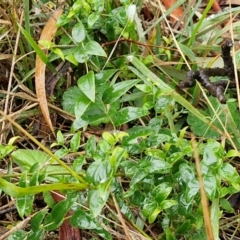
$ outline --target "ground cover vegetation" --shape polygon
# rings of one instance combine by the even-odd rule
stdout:
[[[168,5],[172,1],[89,0],[49,1],[16,0],[0,2],[0,93],[1,97],[0,174],[0,239],[35,239],[164,239],[168,240],[181,239],[240,239],[239,226],[239,194],[240,188],[239,165],[240,149],[239,88],[238,76],[240,27],[239,16],[240,8],[237,3],[230,5],[224,1],[181,1]],[[213,66],[219,68],[212,71]]]

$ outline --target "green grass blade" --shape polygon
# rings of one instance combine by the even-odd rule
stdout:
[[[38,45],[33,39],[27,31],[23,28],[22,27],[22,26],[18,24],[18,28],[19,27],[21,32],[24,36],[35,51],[41,60],[54,72],[56,72],[55,68],[53,66],[47,57]]]
[[[130,56],[127,56],[127,60],[132,63],[135,68],[135,73],[136,75],[136,70],[139,71],[139,75],[144,82],[150,82],[160,88],[162,92],[162,95],[169,96],[170,94],[175,101],[176,101],[190,112],[197,117],[202,121],[210,126],[217,132],[223,135],[223,132],[214,125],[209,120],[205,118],[205,116],[201,114],[201,112],[197,109],[188,101],[184,98],[172,88],[170,87],[147,68],[139,59],[132,55],[128,55]]]
[[[13,197],[22,197],[28,195],[32,195],[43,192],[55,190],[83,190],[87,189],[88,186],[86,184],[78,183],[71,183],[65,184],[59,183],[51,184],[47,184],[36,186],[27,187],[25,188],[19,187],[1,178],[0,179],[0,189],[4,191],[7,194]]]

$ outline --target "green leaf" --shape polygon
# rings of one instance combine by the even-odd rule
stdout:
[[[75,60],[79,63],[85,63],[89,58],[89,57],[85,52],[83,46],[79,45],[81,46],[76,47],[75,49],[74,56]]]
[[[98,185],[99,183],[103,183],[107,181],[111,175],[112,171],[111,167],[109,163],[109,161],[99,162],[101,161],[95,161],[97,162],[93,162],[88,168],[86,174],[86,180],[91,183],[95,185]]]
[[[227,163],[223,163],[219,170],[219,172],[221,176],[224,180],[226,180],[230,183],[236,182],[234,183],[240,183],[240,178],[238,173],[236,169],[237,168],[234,168],[231,164]]]
[[[101,213],[102,209],[106,203],[107,200],[109,196],[109,190],[105,189],[103,190],[99,188],[96,190],[90,190],[88,197],[88,201],[91,213],[93,217],[94,218],[95,218]]]
[[[107,55],[99,43],[95,41],[90,41],[85,45],[84,49],[84,53],[87,54],[91,55],[100,56],[107,57]]]
[[[34,199],[34,195],[32,195],[30,194],[25,196],[17,198],[16,201],[16,205],[19,215],[23,218],[25,214],[25,216],[29,216],[31,214],[32,210],[33,203]],[[21,177],[19,181],[19,186],[23,187],[27,187],[27,172],[24,172]]]
[[[188,47],[186,45],[182,44],[179,42],[178,43],[178,44],[180,48],[184,55],[188,57],[189,58],[191,62],[195,63],[196,61],[194,52]]]
[[[104,132],[102,135],[103,139],[107,141],[110,145],[115,145],[116,141],[112,134],[111,134],[108,132]]]
[[[28,170],[30,169],[30,167],[37,163],[41,164],[39,165],[44,165],[50,159],[49,155],[42,151],[38,150],[22,149],[18,149],[11,154],[11,158],[12,157],[14,162],[20,167],[21,171]]]
[[[159,159],[152,157],[154,158],[151,158],[149,162],[150,164],[148,169],[149,173],[165,173],[170,172],[170,171],[172,167],[172,165],[167,162],[163,160]]]
[[[9,145],[5,146],[4,145],[0,145],[0,161],[2,159],[12,152],[16,147],[14,146]]]
[[[131,179],[130,186],[133,186],[134,185],[143,179],[148,175],[148,172],[144,169],[137,169],[137,170]]]
[[[145,217],[149,217],[155,210],[156,208],[157,210],[158,204],[156,202],[148,199],[145,199],[145,201],[142,212]]]
[[[204,147],[203,159],[203,163],[207,166],[209,166],[217,163],[218,161],[218,159],[214,153],[210,146],[206,145],[205,149]]]
[[[173,234],[168,227],[165,231],[166,236],[166,240],[176,240],[176,239]]]
[[[64,55],[61,49],[57,48],[53,48],[51,51],[60,57],[63,62],[65,59]]]
[[[161,202],[160,205],[160,209],[164,210],[165,209],[171,208],[173,206],[178,204],[178,202],[174,200],[165,200]]]
[[[44,236],[45,230],[43,229],[38,229],[38,231],[31,231],[28,233],[27,240],[40,240],[44,238]]]
[[[75,103],[78,102],[76,101],[81,102],[82,96],[85,97],[85,96],[80,89],[76,86],[72,87],[71,87],[66,90],[63,95],[63,101],[62,106],[63,104],[63,109],[69,113],[71,113],[73,116],[75,112]]]
[[[90,105],[91,101],[89,98],[84,95],[82,95],[81,100],[79,97],[75,103],[74,111],[76,118],[76,119],[80,119],[81,117],[84,113],[88,107]]]
[[[86,144],[85,145],[86,156],[93,158],[94,155],[96,151],[96,140],[94,136],[91,136],[88,140]]]
[[[78,86],[85,95],[88,98],[93,102],[95,102],[95,77],[93,71],[89,71],[86,75],[83,76],[78,79]]]
[[[144,116],[148,115],[150,113],[146,110],[141,108],[131,107],[126,107],[121,109],[120,109],[117,114],[113,117],[113,121],[115,126],[119,126],[123,124],[131,121]]]
[[[96,219],[95,219],[89,214],[88,214],[84,211],[80,209],[76,210],[70,220],[71,225],[74,227],[82,229],[98,229],[100,226]]]
[[[64,138],[62,132],[59,130],[57,133],[57,141],[58,145],[64,145]]]
[[[31,227],[32,231],[37,232],[39,230],[43,220],[46,215],[48,211],[47,209],[44,209],[40,211],[32,217],[31,222]]]
[[[112,152],[112,154],[109,160],[111,166],[114,172],[116,172],[119,166],[119,165],[123,158],[127,156],[127,153],[125,149],[120,147],[116,147]]]
[[[100,15],[99,13],[91,13],[88,17],[88,27],[91,28],[92,28],[92,27],[98,19],[99,19]]]
[[[158,207],[157,206],[154,210],[148,217],[149,224],[152,224],[156,219],[159,214],[162,210],[162,209]]]
[[[191,229],[191,221],[189,220],[187,220],[181,224],[180,227],[179,226],[176,232],[179,234],[183,234],[187,232]]]
[[[159,204],[168,197],[172,190],[172,187],[169,186],[171,185],[167,183],[163,183],[157,186],[152,190],[152,194],[156,202]]]
[[[75,24],[72,30],[72,36],[75,42],[76,41],[78,43],[82,42],[82,40],[83,42],[86,36],[85,29],[82,23],[79,22]]]
[[[82,155],[74,159],[73,166],[73,170],[78,173],[82,170],[82,167],[86,160],[84,156]]]
[[[65,199],[59,202],[55,205],[54,206],[51,212],[45,219],[44,224],[46,227],[46,228],[48,231],[56,229],[62,222],[63,221],[65,216],[68,212],[76,200],[77,196],[77,193],[75,192],[71,192],[71,193],[67,195]],[[47,225],[49,226],[46,226]]]
[[[204,188],[210,200],[214,200],[212,199],[217,198],[219,197],[219,191],[218,189],[220,188],[220,184],[218,182],[216,178],[217,177],[212,174],[208,174],[203,176]]]
[[[154,130],[152,128],[145,126],[138,126],[128,129],[127,134],[128,132],[128,136],[124,137],[122,143],[122,144],[126,146],[134,144],[138,144],[138,140],[142,138],[146,138],[148,136],[152,134],[154,134]]]
[[[96,74],[95,75],[96,83],[97,85],[102,84],[108,81],[118,70],[119,69],[110,69],[106,70],[103,70]]]
[[[193,180],[190,180],[187,184],[186,188],[184,189],[185,191],[184,193],[186,201],[189,202],[191,202],[194,197],[199,193],[199,184],[197,180],[195,179],[191,179]]]
[[[7,240],[25,240],[25,239],[27,235],[27,233],[26,232],[22,230],[19,230],[15,232],[8,237]]]
[[[115,101],[125,94],[127,91],[137,84],[140,80],[125,80],[125,81],[117,83],[105,90],[102,97],[103,101],[105,104],[109,104]]]
[[[70,141],[70,148],[72,152],[77,152],[77,151],[79,148],[80,147],[81,133],[79,130],[78,132],[74,134],[74,135]]]
[[[76,59],[73,54],[70,54],[66,56],[65,59],[76,66],[78,65],[78,63]]]
[[[220,203],[223,210],[224,210],[228,213],[234,213],[234,210],[230,203],[227,199],[220,199]]]

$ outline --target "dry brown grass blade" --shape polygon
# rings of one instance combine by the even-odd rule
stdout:
[[[125,222],[124,218],[123,218],[117,202],[113,193],[111,193],[115,207],[117,211],[119,219],[122,225],[125,235],[127,240],[131,240],[130,233],[129,235],[129,231],[125,223]]]
[[[40,59],[38,55],[37,54],[36,60],[36,64],[35,81],[37,100],[38,98],[40,108],[44,118],[49,127],[54,134],[54,130],[50,116],[48,108],[47,97],[45,87],[45,76],[46,64]],[[62,13],[62,8],[59,8],[50,18],[47,22],[41,34],[40,39],[41,40],[53,41],[52,40],[57,30],[56,21],[58,20]],[[42,48],[42,47],[39,43],[39,47]]]
[[[195,161],[196,165],[197,174],[199,183],[201,200],[203,211],[203,215],[205,227],[207,238],[209,240],[214,240],[213,230],[212,227],[208,205],[208,200],[205,192],[203,180],[201,172],[200,159],[196,144],[195,137],[196,136],[192,135],[192,143],[194,154]]]

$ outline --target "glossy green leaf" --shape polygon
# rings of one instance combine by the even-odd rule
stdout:
[[[73,55],[75,59],[78,63],[84,63],[88,61],[89,57],[85,52],[83,46],[81,46],[81,45],[77,47],[76,46],[75,51]]]
[[[174,200],[165,200],[161,202],[159,207],[161,207],[159,208],[163,210],[166,209],[171,208],[173,206],[178,204],[178,202]]]
[[[16,205],[19,215],[23,218],[25,216],[29,216],[31,214],[32,210],[33,203],[34,199],[34,195],[33,195],[30,194],[25,196],[17,198],[16,201]],[[27,172],[24,172],[21,177],[19,181],[19,186],[23,187],[27,187],[28,185],[27,180],[28,182],[27,176]]]
[[[50,214],[45,218],[44,223],[45,226],[48,231],[56,229],[61,224],[64,219],[65,216],[72,206],[76,200],[77,194],[76,192],[71,192],[71,193],[67,195],[67,197],[63,200],[54,205],[54,206]]]
[[[131,179],[130,186],[131,186],[137,183],[143,179],[148,175],[148,172],[143,169],[139,168],[141,169],[137,169],[135,173]]]
[[[65,59],[76,66],[78,65],[78,63],[76,59],[73,54],[68,54],[65,58]]]
[[[59,130],[57,133],[57,141],[58,145],[64,145],[64,138],[62,132]]]
[[[148,136],[152,134],[154,134],[154,130],[152,128],[145,126],[135,126],[137,127],[130,128],[127,132],[129,136],[124,137],[122,143],[123,145],[128,146],[126,145],[138,144],[138,140],[142,138],[146,138]]]
[[[149,224],[151,224],[155,221],[159,214],[162,210],[161,208],[157,207],[153,210],[153,211],[148,217]]]
[[[98,73],[95,74],[96,84],[102,84],[108,81],[118,70],[119,69],[106,69],[108,70],[103,70]]]
[[[81,117],[84,113],[88,107],[90,105],[91,101],[89,98],[84,95],[82,95],[81,99],[77,99],[77,101],[75,103],[74,112],[77,119],[81,118]]]
[[[96,151],[96,140],[94,136],[91,136],[88,140],[85,146],[86,155],[89,157],[93,157]]]
[[[105,205],[110,193],[109,190],[105,189],[101,189],[99,188],[96,190],[90,190],[88,197],[88,201],[90,210],[93,217],[94,218],[96,218],[101,212],[104,206]]]
[[[66,17],[68,16],[66,14],[62,14],[58,20],[57,21],[57,26],[60,27],[68,23],[69,23],[70,19]]]
[[[79,22],[75,24],[72,30],[72,36],[75,42],[76,41],[78,43],[82,42],[82,40],[83,42],[86,36],[85,29],[82,23]]]
[[[218,198],[219,196],[219,192],[218,190],[220,186],[216,178],[217,177],[212,174],[207,174],[206,176],[205,174],[203,178],[204,182],[204,188],[208,196],[211,200],[215,198]]]
[[[204,165],[205,163],[208,167],[208,165],[212,165],[218,162],[216,161],[218,160],[211,148],[207,145],[204,150],[203,159]]]
[[[112,134],[111,134],[108,132],[104,132],[102,135],[103,139],[107,141],[110,145],[115,145],[116,141]]]
[[[165,231],[166,236],[166,240],[176,240],[176,239],[173,234],[168,227]]]
[[[155,210],[156,208],[157,210],[158,204],[154,201],[150,200],[146,199],[148,200],[145,199],[145,201],[142,212],[145,217],[149,217]]]
[[[69,204],[69,201],[63,200],[59,202],[53,207],[53,208],[51,213],[52,217],[53,220],[56,225],[58,225],[62,222],[64,217],[70,209],[70,208],[72,204]]]
[[[12,152],[16,147],[11,145],[3,146],[5,145],[0,145],[0,161],[2,159]]]
[[[17,230],[17,231],[10,235],[7,239],[8,240],[25,240],[27,235],[27,233],[25,231],[21,230]]]
[[[236,183],[240,183],[240,178],[238,173],[236,169],[237,168],[234,168],[231,164],[227,163],[223,163],[223,164],[219,170],[219,172],[222,178],[230,182],[230,183],[234,182]]]
[[[85,97],[86,98],[85,96],[80,89],[76,86],[75,87],[71,87],[66,90],[63,95],[63,103],[62,101],[63,108],[64,110],[73,115],[75,114],[75,103],[77,102],[81,102],[81,99]]]
[[[32,217],[31,222],[31,230],[35,232],[37,232],[39,230],[43,220],[46,215],[48,211],[47,209],[44,209],[38,212]]]
[[[91,13],[88,17],[88,27],[91,28],[92,28],[92,27],[99,18],[101,16],[97,13]]]
[[[183,234],[190,230],[191,228],[191,221],[189,220],[185,220],[187,221],[183,222],[177,230],[176,232],[179,234]]]
[[[82,166],[84,165],[85,161],[86,161],[84,156],[81,155],[74,159],[73,166],[73,170],[78,173],[82,170]]]
[[[141,108],[131,107],[126,107],[119,110],[117,115],[114,116],[113,121],[115,126],[119,126],[123,124],[131,121],[144,116],[148,115],[150,113],[146,110]]]
[[[79,148],[80,147],[81,133],[79,130],[77,133],[75,133],[70,141],[70,148],[72,152],[77,152],[77,151]]]
[[[87,54],[91,55],[100,56],[107,57],[106,53],[98,42],[94,41],[91,41],[87,42],[87,43],[84,48],[84,53]]]
[[[222,209],[226,211],[228,213],[234,213],[234,210],[230,203],[227,199],[221,199],[220,202]]]
[[[125,80],[125,81],[117,83],[112,86],[111,86],[107,89],[106,90],[103,95],[102,98],[104,102],[104,103],[109,104],[115,101],[125,94],[127,91],[137,84],[140,80]]]
[[[28,233],[27,240],[40,240],[44,238],[45,229],[38,229],[38,231],[31,231]]]
[[[106,182],[109,178],[111,176],[112,170],[110,165],[108,161],[101,162],[99,161],[95,161],[97,162],[93,162],[88,168],[86,174],[86,179],[88,182],[93,184],[96,185],[100,183]]]
[[[193,179],[189,181],[186,188],[185,189],[185,198],[187,202],[191,202],[194,197],[199,193],[199,182],[195,179]]]
[[[36,163],[43,164],[47,162],[50,158],[49,155],[39,150],[32,150],[18,149],[11,154],[11,158],[12,157],[14,162],[23,170],[25,169],[27,170],[33,165]]]
[[[159,204],[168,197],[172,190],[172,187],[169,186],[171,185],[167,183],[163,183],[157,186],[153,189],[152,194],[156,202],[160,203]]]
[[[93,102],[95,102],[95,77],[93,71],[89,71],[86,75],[83,76],[78,79],[78,86],[88,99],[89,99]]]
[[[74,227],[75,227],[82,229],[98,229],[100,226],[96,219],[95,219],[89,214],[87,212],[80,209],[76,210],[70,220],[71,225]]]
[[[115,147],[109,160],[111,166],[114,172],[116,172],[118,168],[120,163],[123,159],[123,158],[127,156],[127,153],[125,149],[120,147]]]

